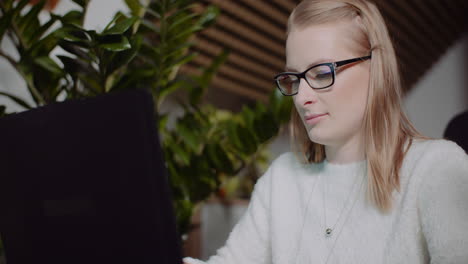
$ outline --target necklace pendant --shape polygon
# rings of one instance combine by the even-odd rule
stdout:
[[[332,233],[332,229],[331,228],[327,228],[325,232],[326,237],[331,237]]]

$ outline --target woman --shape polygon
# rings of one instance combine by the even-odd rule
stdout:
[[[296,7],[289,18],[286,48],[286,72],[275,77],[278,87],[285,96],[292,96],[295,106],[292,123],[292,137],[297,146],[296,155],[289,153],[280,156],[257,183],[247,212],[231,233],[226,244],[207,263],[289,263],[468,263],[468,158],[462,149],[450,141],[426,139],[417,133],[401,109],[401,85],[394,50],[382,17],[374,4],[364,0],[305,0]],[[185,263],[204,263],[187,257]]]

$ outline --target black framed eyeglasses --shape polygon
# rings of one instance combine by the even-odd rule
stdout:
[[[284,72],[277,75],[274,78],[277,86],[283,95],[288,96],[297,95],[300,81],[301,78],[304,78],[310,87],[314,89],[324,89],[329,87],[333,85],[335,81],[336,75],[336,68],[349,64],[354,63],[360,61],[364,61],[371,58],[371,54],[367,56],[328,63],[322,63],[312,66],[301,73],[291,72]]]

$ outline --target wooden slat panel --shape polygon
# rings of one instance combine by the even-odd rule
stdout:
[[[460,24],[456,22],[455,17],[451,16],[448,10],[444,4],[443,5],[443,0],[434,0],[430,1],[426,0],[416,0],[416,6],[423,8],[428,16],[433,16],[435,11],[435,13],[439,14],[439,19],[441,19],[438,24],[442,29],[440,30],[445,30],[449,32],[451,39],[457,36],[457,32],[461,32],[462,28]]]
[[[218,41],[227,47],[232,48],[230,49],[236,50],[245,54],[253,58],[276,67],[280,65],[284,64],[283,60],[275,56],[273,56],[269,53],[261,49],[248,44],[219,29],[215,28],[209,28],[203,32],[203,35],[209,39]]]
[[[263,80],[265,79],[256,78],[256,76],[242,71],[238,68],[234,67],[229,64],[224,64],[219,68],[218,72],[231,78],[237,80],[251,84],[252,86],[265,91],[270,91],[273,84],[272,80],[270,82]],[[211,58],[203,55],[199,55],[192,61],[195,63],[206,67],[210,65],[212,60]]]
[[[221,15],[218,19],[218,25],[224,28],[228,28],[229,30],[238,34],[255,43],[260,46],[269,50],[269,52],[279,57],[285,57],[283,46],[268,38],[260,34],[256,31],[241,24],[230,18],[226,16]]]
[[[429,9],[429,4],[432,2],[427,0],[418,4],[416,0],[408,1],[401,5],[407,10],[407,13],[419,18],[421,22],[418,26],[423,30],[431,35],[432,39],[436,39],[437,43],[440,43],[440,48],[441,46],[443,51],[447,40],[451,39],[450,34],[450,28],[445,28],[446,24],[441,15],[437,11]],[[437,13],[437,21],[430,17]],[[415,8],[412,6],[416,6]]]
[[[271,23],[266,20],[261,18],[253,11],[247,9],[235,3],[237,1],[216,0],[202,0],[206,2],[216,5],[227,12],[232,14],[236,17],[250,24],[270,32],[275,36],[279,36],[284,35],[284,31],[280,28]]]
[[[241,1],[252,7],[256,12],[260,12],[265,14],[273,20],[275,20],[278,24],[282,25],[286,25],[288,17],[288,15],[284,13],[279,11],[267,2],[256,0],[243,0]],[[286,3],[288,2],[282,1],[280,1]]]
[[[273,80],[273,77],[277,72],[268,67],[257,63],[257,61],[240,55],[240,54],[233,52],[229,53],[229,62],[230,62],[251,72],[257,75],[261,78],[269,79]],[[200,37],[195,40],[197,44],[196,48],[204,52],[209,54],[214,57],[222,53],[223,47],[217,45]]]
[[[204,31],[196,40],[197,45],[194,49],[201,52],[202,56],[194,61],[185,71],[195,71],[197,65],[208,65],[210,60],[219,54],[223,48],[230,48],[231,52],[226,64],[220,68],[220,74],[213,83],[213,87],[229,91],[254,100],[265,100],[273,86],[272,77],[282,69],[285,63],[285,32],[288,16],[299,0],[202,0],[203,5],[214,4],[221,8],[222,14],[219,18],[216,26]],[[404,1],[382,0],[372,0],[377,4],[383,15],[395,44],[395,48],[401,67],[402,77],[408,90],[423,75],[466,30],[468,6],[468,0],[408,0]]]
[[[270,0],[285,9],[287,14],[289,14],[294,8],[294,7],[298,4],[293,1],[287,0]]]
[[[217,24],[222,30],[233,34],[237,36],[241,36],[246,39],[258,46],[269,49],[271,53],[281,58],[285,57],[282,45],[278,42],[273,39],[267,37],[259,31],[245,25],[245,23],[241,23],[239,19],[234,19],[222,13],[217,19]],[[198,12],[203,12],[203,7],[199,6],[194,10]]]
[[[434,44],[431,39],[427,39],[427,37],[419,27],[417,27],[415,22],[408,19],[408,15],[396,9],[386,1],[380,1],[379,3],[381,7],[383,13],[386,13],[391,19],[387,20],[392,22],[389,23],[395,24],[394,28],[395,28],[402,32],[406,32],[406,36],[412,36],[410,37],[414,42],[414,44],[420,46],[418,47],[423,47],[429,51],[434,54],[438,53],[438,49],[434,47]],[[443,45],[442,43],[437,45]]]
[[[212,83],[213,86],[230,91],[255,100],[259,100],[265,102],[268,100],[268,95],[249,88],[227,79],[218,75],[213,78]],[[185,65],[181,68],[181,72],[187,74],[197,74],[197,75],[201,74],[200,70],[195,67],[189,65]]]

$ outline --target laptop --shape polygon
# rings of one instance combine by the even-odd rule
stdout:
[[[142,89],[103,95],[89,99],[67,101],[0,118],[0,234],[3,240],[7,264],[73,264],[77,263],[86,264],[129,264],[182,263],[180,238],[177,233],[167,173],[165,168],[153,113],[152,95]]]

